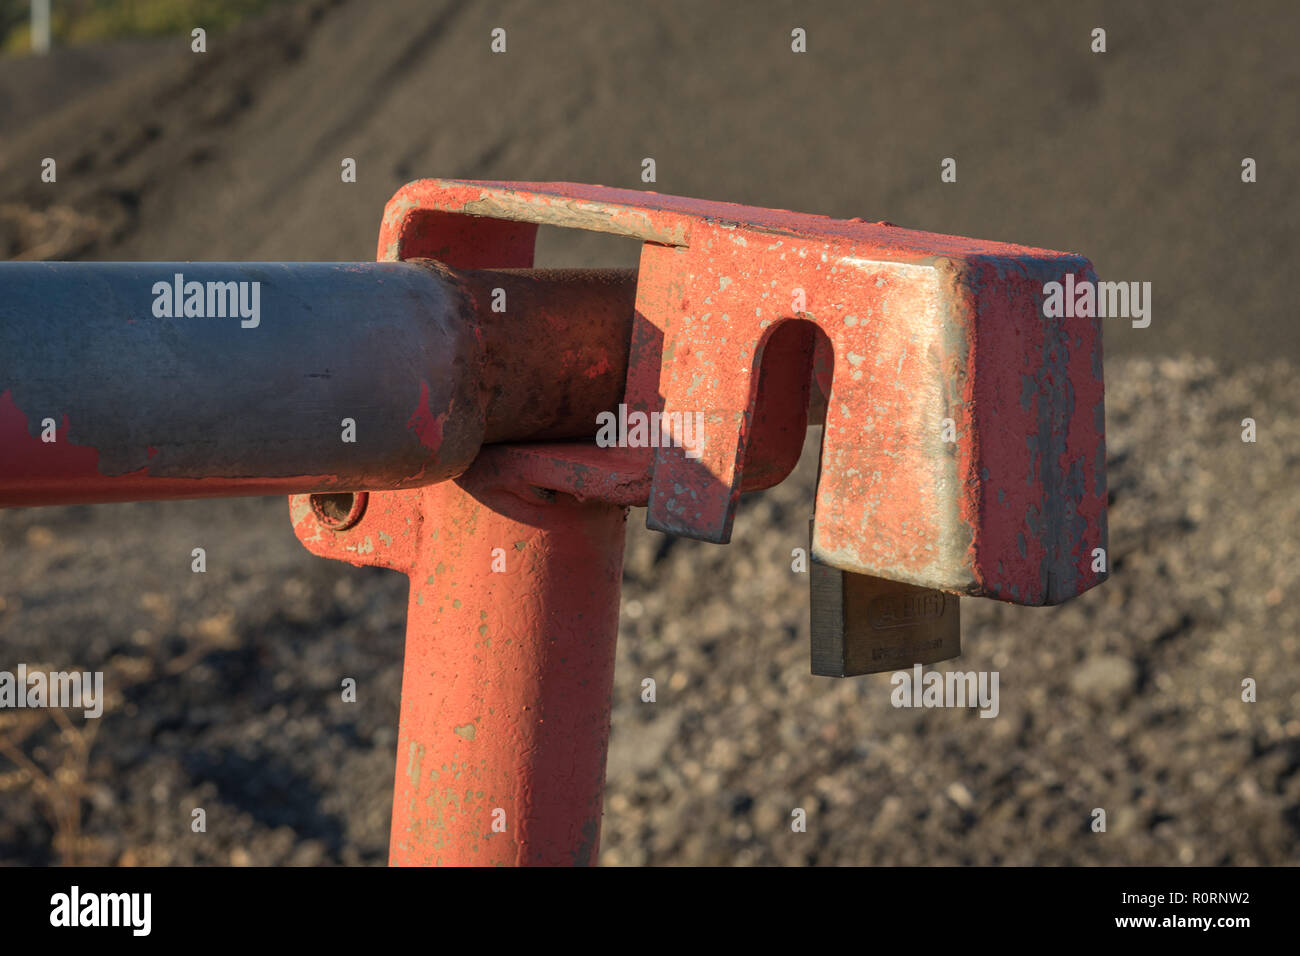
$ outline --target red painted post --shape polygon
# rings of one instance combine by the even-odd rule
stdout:
[[[316,555],[396,569],[410,576],[410,587],[390,853],[393,865],[583,865],[596,862],[616,641],[626,505],[554,490],[531,483],[544,479],[499,445],[484,451],[470,471],[459,479],[416,491],[370,494],[359,523],[334,531],[323,528],[306,495],[293,497],[291,510],[297,533]]]
[[[423,499],[428,522],[417,546],[411,578],[390,853],[392,865],[584,865],[594,863],[598,846],[617,628],[626,508],[539,489],[477,467],[460,480],[429,487]]]

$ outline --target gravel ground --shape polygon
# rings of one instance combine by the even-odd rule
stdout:
[[[894,709],[887,674],[841,681],[808,675],[807,577],[791,570],[790,550],[803,544],[815,470],[816,430],[801,465],[786,483],[745,500],[729,547],[648,533],[641,510],[630,516],[602,858],[604,864],[1255,864],[1296,862],[1300,845],[1300,631],[1297,627],[1300,412],[1293,366],[1284,361],[1226,372],[1209,359],[1121,359],[1107,365],[1113,578],[1061,608],[1035,609],[964,600],[963,657],[939,667],[1000,672],[1000,715],[984,720],[971,711]],[[44,711],[0,714],[0,727],[50,778],[46,787],[0,760],[0,863],[379,864],[386,856],[406,595],[404,577],[312,558],[292,536],[283,498],[0,511],[0,642],[9,660],[106,670],[111,700],[82,762],[82,720],[60,729]],[[339,681],[358,679],[358,703],[339,702]],[[206,547],[208,572],[190,571],[190,550]],[[1240,420],[1257,419],[1258,442],[1242,443]],[[657,703],[640,702],[641,679],[657,680]],[[206,809],[207,833],[190,832],[190,810]],[[1258,681],[1258,702],[1241,701],[1242,678]],[[807,833],[790,831],[794,807],[807,810]],[[1107,833],[1089,829],[1094,807],[1107,810]],[[114,595],[98,585],[107,573],[125,585]]]
[[[805,579],[790,571],[789,552],[803,540],[815,474],[815,443],[790,481],[746,503],[729,548],[682,540],[667,550],[649,533],[634,534],[629,554],[603,858],[606,863],[785,864],[1235,864],[1296,862],[1300,839],[1300,684],[1297,615],[1300,431],[1293,366],[1282,362],[1224,376],[1210,360],[1118,361],[1107,366],[1113,577],[1099,588],[1058,608],[1031,609],[978,600],[963,600],[963,656],[938,668],[1000,672],[999,716],[982,720],[972,711],[894,709],[888,674],[841,680],[809,676]],[[644,673],[668,688],[652,706],[634,696]],[[1249,415],[1261,423],[1258,443],[1242,443],[1239,421]],[[1240,681],[1249,675],[1259,682],[1258,703],[1242,703]],[[808,811],[807,833],[790,832],[792,807]],[[1107,833],[1091,832],[1091,810],[1107,810]]]

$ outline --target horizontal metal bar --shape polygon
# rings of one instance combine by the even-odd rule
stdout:
[[[526,313],[559,294],[555,276],[515,273],[497,281],[488,271],[460,276],[435,262],[392,263],[4,263],[0,273],[0,506],[279,493],[392,490],[430,484],[463,473],[483,442],[594,432],[596,411],[617,402],[625,377],[634,277],[561,283],[572,291],[538,323]],[[504,282],[515,301],[498,315],[484,302]],[[559,356],[583,353],[561,377]]]

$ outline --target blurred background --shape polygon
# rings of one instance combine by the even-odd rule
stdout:
[[[403,183],[419,177],[578,181],[641,189],[642,158],[655,158],[658,191],[1011,241],[1086,254],[1103,279],[1152,282],[1152,325],[1105,324],[1112,580],[1074,602],[1048,610],[963,601],[963,657],[939,667],[1000,671],[1001,714],[990,721],[964,710],[894,710],[887,674],[839,681],[809,676],[806,576],[791,571],[790,550],[805,545],[819,435],[788,482],[743,501],[732,544],[723,547],[646,532],[643,511],[631,512],[601,861],[606,864],[1275,864],[1300,862],[1300,544],[1300,336],[1296,303],[1300,8],[1291,3],[895,2],[577,2],[53,0],[48,53],[34,54],[29,0],[0,0],[0,250],[5,259],[371,260],[383,203]],[[50,711],[0,711],[0,864],[377,864],[386,860],[406,599],[405,577],[313,558],[293,538],[283,498],[0,511],[0,668],[103,669],[110,699],[101,721]],[[593,234],[542,232],[539,265],[635,265],[636,244]],[[338,699],[343,676],[358,680],[358,703]],[[207,574],[190,572],[190,550],[207,548]],[[808,810],[808,832],[790,832],[791,808]],[[642,678],[657,679],[658,702],[640,702]],[[208,832],[190,833],[193,807],[206,808]],[[339,181],[342,158],[357,160],[357,183]],[[42,158],[57,159],[57,183],[40,181]],[[944,157],[957,159],[957,182],[939,181]],[[207,53],[190,52],[193,28],[207,30]],[[1241,441],[1242,418],[1257,420],[1258,442]],[[791,52],[792,28],[807,31],[807,53]],[[507,53],[488,48],[495,27],[507,30]],[[1089,829],[1095,807],[1107,810],[1107,832]],[[1245,677],[1258,682],[1258,702],[1241,701]],[[1258,182],[1242,183],[1245,157],[1257,161]],[[1106,29],[1106,53],[1091,52],[1095,27]]]

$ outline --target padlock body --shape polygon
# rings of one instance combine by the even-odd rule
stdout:
[[[843,571],[815,561],[810,564],[812,655],[812,674],[822,676],[845,677],[911,668],[914,664],[931,664],[960,656],[960,624],[959,597],[940,591]]]

